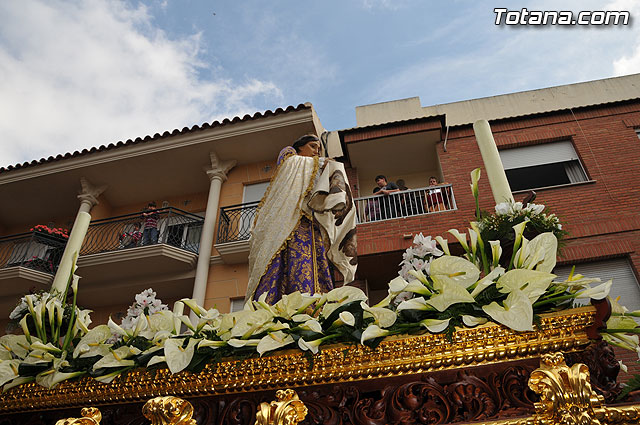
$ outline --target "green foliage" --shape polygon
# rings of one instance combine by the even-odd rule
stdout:
[[[628,381],[627,381],[626,385],[622,390],[617,399],[619,401],[625,398],[633,391],[639,390],[640,388],[640,375],[635,375]]]

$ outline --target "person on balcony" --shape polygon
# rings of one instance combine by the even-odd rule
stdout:
[[[392,195],[400,190],[394,182],[387,182],[387,178],[383,175],[379,175],[374,178],[377,186],[373,190],[374,195],[381,195],[383,196],[380,207],[381,219],[394,218],[399,214],[399,203],[395,196]]]
[[[319,156],[321,149],[320,140],[314,135],[305,135],[283,149],[278,157],[276,170],[258,208],[250,242],[249,269],[249,278],[245,301],[259,299],[261,295],[266,294],[266,302],[272,304],[281,299],[283,295],[298,291],[305,293],[325,293],[334,288],[330,270],[329,261],[342,273],[345,283],[353,282],[355,270],[352,250],[346,250],[341,243],[348,236],[350,240],[354,235],[348,231],[355,229],[355,211],[343,164]]]
[[[432,212],[443,211],[449,208],[447,206],[448,197],[447,193],[443,187],[438,187],[445,183],[438,183],[437,177],[431,176],[429,179],[429,188],[427,189],[426,200],[425,198],[426,203],[425,207],[427,212]]]
[[[139,243],[142,238],[142,233],[140,230],[140,223],[133,223],[133,230],[128,232],[124,231],[120,237],[120,246],[124,249],[136,247]]]
[[[142,245],[147,245],[156,244],[158,241],[158,221],[159,215],[156,206],[156,202],[149,202],[147,206],[143,211],[142,216],[144,224],[144,227],[142,239]]]

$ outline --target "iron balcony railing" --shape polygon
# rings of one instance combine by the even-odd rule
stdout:
[[[221,208],[220,213],[216,243],[219,244],[231,242],[248,240],[251,236],[251,232],[259,201],[234,205]]]
[[[55,273],[63,253],[68,238],[66,238],[37,231],[7,236],[0,238],[0,268],[6,268],[18,266],[25,267],[35,270],[51,274]]]
[[[443,184],[441,185],[397,192],[387,195],[376,195],[365,197],[355,199],[357,213],[358,223],[363,223],[376,222],[391,219],[407,217],[456,210],[455,198],[451,184]]]
[[[198,254],[199,245],[203,222],[203,218],[197,215],[183,211],[176,208],[170,207],[155,210],[157,213],[155,217],[157,224],[155,229],[145,229],[145,217],[140,213],[129,214],[100,220],[92,221],[88,229],[80,254],[85,255],[128,249],[149,245],[166,244]]]

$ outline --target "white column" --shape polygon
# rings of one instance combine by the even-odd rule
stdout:
[[[63,254],[51,287],[61,293],[64,293],[70,275],[72,271],[73,259],[74,254],[79,253],[87,231],[91,219],[90,212],[93,206],[99,204],[97,197],[106,189],[106,185],[100,186],[95,186],[82,176],[81,181],[81,189],[79,193],[78,198],[81,202],[77,215],[63,253]]]
[[[195,300],[198,305],[204,306],[211,254],[215,227],[219,204],[220,193],[222,184],[227,178],[227,174],[236,164],[235,160],[224,161],[220,160],[215,152],[210,152],[211,168],[205,169],[210,181],[210,186],[206,211],[202,230],[192,298]]]
[[[489,124],[487,120],[479,120],[474,123],[473,127],[477,142],[479,148],[482,156],[488,178],[496,204],[504,202],[514,202],[510,187]]]

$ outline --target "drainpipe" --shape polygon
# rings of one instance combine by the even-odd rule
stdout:
[[[204,221],[201,236],[192,297],[198,305],[204,306],[211,254],[215,227],[219,205],[220,192],[222,184],[227,178],[227,173],[238,163],[234,160],[224,161],[220,160],[215,152],[210,152],[211,168],[204,168],[210,180],[210,187]],[[192,311],[190,319],[195,320],[195,316]]]
[[[92,185],[86,178],[82,177],[80,181],[81,187],[78,197],[81,203],[77,215],[67,242],[59,265],[51,287],[61,293],[64,293],[69,277],[72,272],[73,258],[75,252],[79,254],[91,219],[90,212],[93,206],[98,204],[98,196],[106,190],[107,185],[98,186]]]

